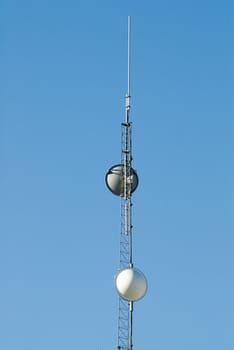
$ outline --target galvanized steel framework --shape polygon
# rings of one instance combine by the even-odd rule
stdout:
[[[123,187],[122,191],[123,195],[121,199],[121,221],[120,244],[120,269],[129,268],[133,268],[132,245],[132,201],[131,197],[132,191],[132,185],[133,177],[131,173],[132,166],[132,124],[129,120],[130,116],[130,47],[131,27],[130,16],[128,16],[128,89],[125,100],[125,121],[121,125],[121,158],[123,166]],[[132,337],[133,315],[133,301],[127,301],[120,297],[119,300],[118,327],[118,343],[117,350],[132,350]]]

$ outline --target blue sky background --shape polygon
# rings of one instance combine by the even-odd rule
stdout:
[[[124,119],[124,98],[127,87],[127,15],[132,15],[132,106],[134,166],[138,170],[140,185],[134,196],[134,262],[148,277],[149,289],[145,298],[134,306],[134,349],[187,350],[233,350],[232,312],[233,308],[232,271],[232,189],[231,54],[231,1],[202,0],[129,1],[56,1],[2,0],[0,7],[0,101],[0,282],[0,350],[46,350],[115,349],[117,341],[117,314],[118,298],[114,289],[113,277],[117,271],[119,254],[120,200],[105,189],[104,176],[107,169],[120,161],[120,124]]]

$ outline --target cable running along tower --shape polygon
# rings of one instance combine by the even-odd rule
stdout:
[[[117,350],[132,350],[133,346],[132,342],[133,334],[133,306],[134,302],[142,298],[145,294],[147,290],[147,282],[146,278],[142,272],[134,267],[133,260],[132,238],[133,234],[132,215],[132,194],[136,189],[138,185],[138,176],[136,172],[132,167],[132,124],[130,121],[130,80],[131,47],[131,19],[128,15],[128,85],[127,93],[125,99],[125,120],[121,124],[121,164],[113,165],[108,171],[105,178],[106,185],[111,192],[116,195],[121,197],[121,214],[120,247],[120,258],[119,269],[115,278],[115,286],[116,290],[119,295],[118,324],[118,339]]]

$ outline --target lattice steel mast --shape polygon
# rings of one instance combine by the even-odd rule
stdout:
[[[128,89],[125,98],[125,120],[121,125],[121,163],[110,168],[106,175],[106,183],[111,192],[121,197],[121,220],[120,243],[120,268],[115,281],[116,289],[119,295],[118,328],[118,341],[117,350],[132,350],[133,318],[133,302],[143,297],[147,289],[147,282],[143,273],[139,270],[133,267],[132,240],[132,194],[138,186],[138,176],[136,172],[132,167],[132,124],[130,121],[130,76],[131,50],[131,20],[129,15],[128,18]]]
[[[128,88],[125,100],[125,122],[121,124],[122,131],[121,144],[121,155],[124,173],[124,179],[123,183],[124,187],[124,195],[121,199],[121,221],[120,244],[120,269],[129,268],[133,268],[132,245],[132,212],[131,183],[128,179],[131,179],[132,157],[132,133],[130,119],[130,69],[131,49],[131,45],[130,41],[131,37],[131,20],[129,15],[128,17]],[[132,334],[133,318],[132,316],[133,312],[133,301],[127,301],[119,297],[119,304],[118,327],[118,349],[132,349]]]

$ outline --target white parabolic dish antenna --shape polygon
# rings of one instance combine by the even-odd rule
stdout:
[[[128,268],[121,270],[117,275],[115,279],[115,286],[118,293],[121,297],[128,301],[136,301],[142,298],[145,294],[147,290],[147,281],[145,275],[139,270],[135,268]]]

